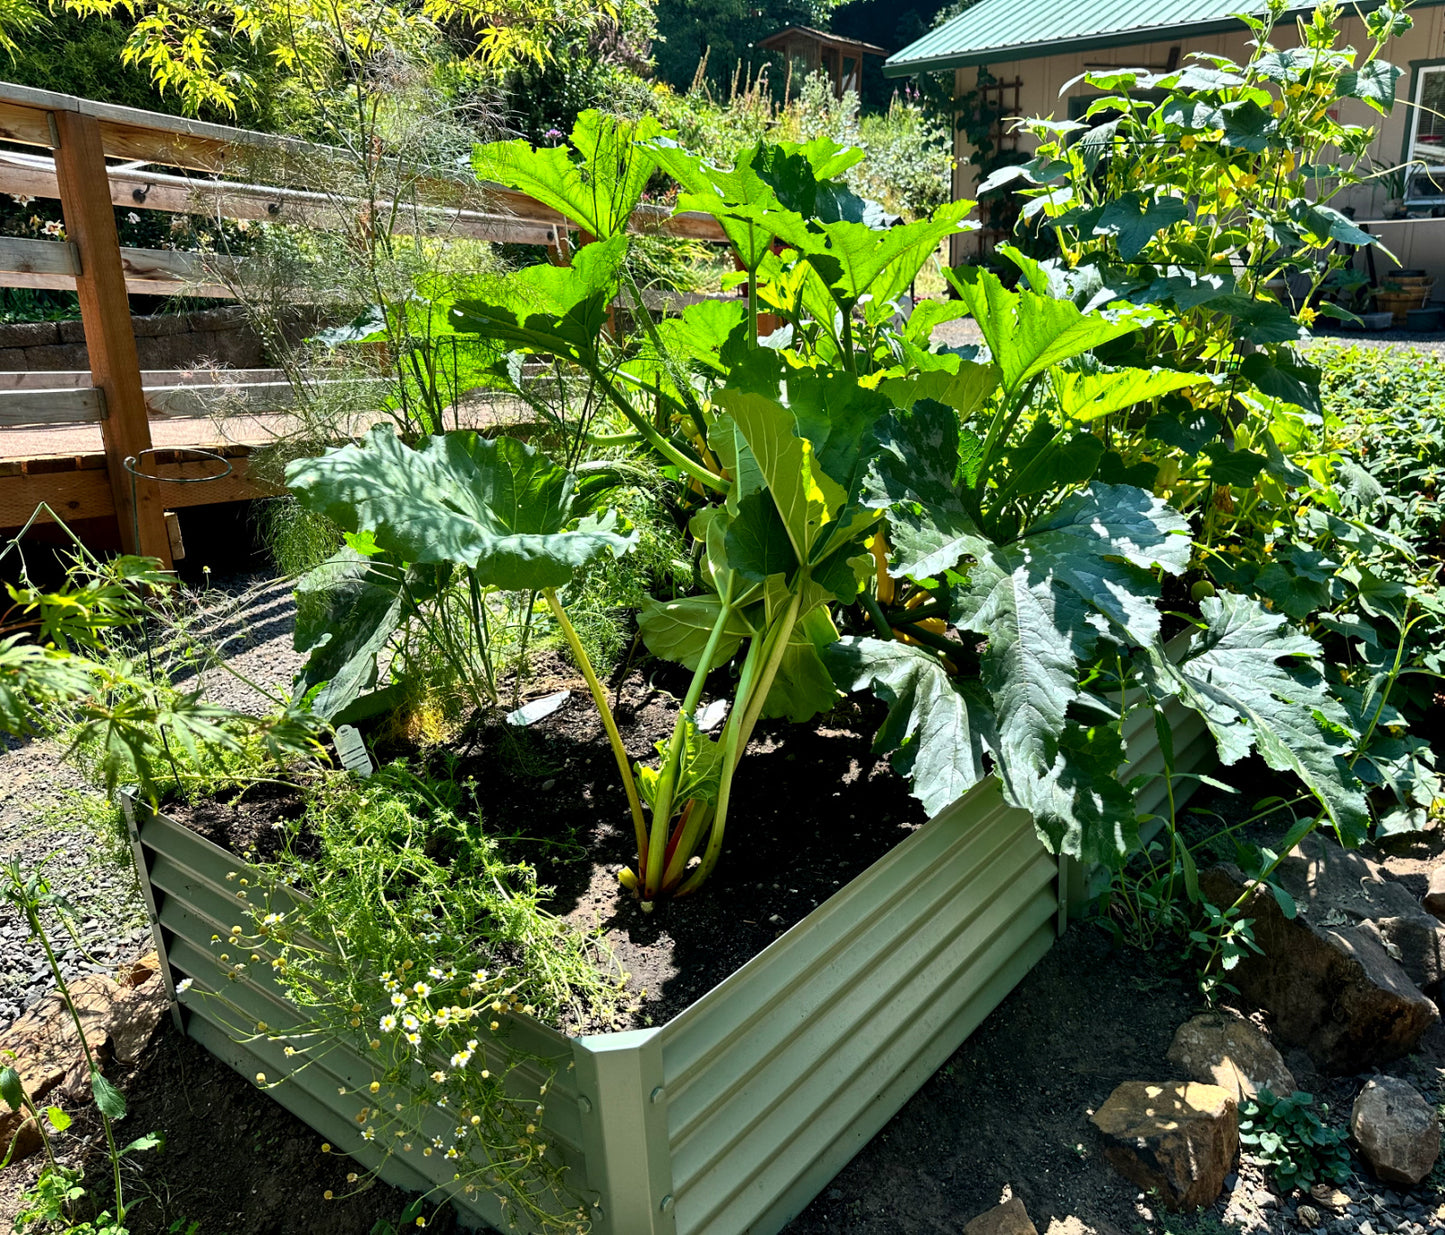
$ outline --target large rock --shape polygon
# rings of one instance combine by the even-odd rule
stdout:
[[[1145,1083],[1127,1082],[1119,1086],[1091,1118],[1103,1137],[1105,1156],[1120,1173],[1145,1190],[1157,1190],[1165,1207],[1176,1210],[1211,1204],[1220,1193],[1238,1147],[1237,1103],[1227,1091],[1215,1085],[1190,1082]]]
[[[1423,908],[1437,919],[1445,921],[1445,863],[1432,872],[1426,894],[1423,900]]]
[[[1435,1109],[1407,1082],[1393,1077],[1380,1077],[1367,1083],[1354,1103],[1351,1119],[1351,1131],[1363,1157],[1375,1175],[1383,1181],[1412,1186],[1422,1181],[1432,1170],[1440,1150],[1440,1123]]]
[[[1440,941],[1433,928],[1442,925],[1424,913],[1401,885],[1383,878],[1374,864],[1315,835],[1289,854],[1277,874],[1298,908],[1297,917],[1287,920],[1269,889],[1257,889],[1241,908],[1264,955],[1248,954],[1228,976],[1244,996],[1271,1013],[1277,1040],[1304,1048],[1322,1071],[1353,1074],[1387,1063],[1411,1051],[1428,1028],[1439,1019],[1439,1011],[1407,972],[1402,940],[1413,948],[1418,976],[1428,978],[1429,954]],[[1233,904],[1244,891],[1248,881],[1237,868],[1226,864],[1201,873],[1200,888],[1205,898],[1219,907]],[[1434,924],[1427,932],[1420,919]]]
[[[972,1219],[964,1228],[963,1235],[1038,1235],[1037,1229],[1031,1220],[1022,1201],[1015,1197]]]
[[[75,1106],[91,1102],[91,1086],[79,1032],[59,993],[53,991],[29,1010],[0,1036],[0,1058],[18,1071],[25,1093],[36,1106]],[[85,1042],[101,1065],[113,1060],[123,1064],[133,1064],[154,1032],[168,1005],[154,956],[131,967],[117,980],[105,975],[91,975],[72,982],[68,987],[85,1035]],[[15,1161],[41,1149],[41,1137],[33,1122],[0,1102],[0,1161],[12,1150]]]
[[[1207,1012],[1194,1017],[1177,1030],[1167,1056],[1194,1080],[1218,1086],[1230,1093],[1237,1103],[1247,1097],[1254,1097],[1260,1088],[1267,1088],[1277,1095],[1287,1096],[1296,1089],[1295,1080],[1279,1053],[1259,1029],[1243,1018],[1221,1012]]]

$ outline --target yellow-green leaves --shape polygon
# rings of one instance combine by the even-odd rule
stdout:
[[[1027,291],[1009,292],[995,274],[981,268],[960,267],[950,272],[955,287],[979,324],[1006,392],[1016,392],[1031,380],[1055,366],[1138,329],[1138,324],[1127,319],[1113,320],[1097,314],[1086,314],[1071,302]]]
[[[580,114],[570,136],[570,146],[534,148],[522,139],[476,146],[472,164],[478,178],[511,187],[558,211],[595,239],[607,240],[625,233],[655,165],[647,143],[661,131],[656,118],[648,115],[634,123],[590,109]]]

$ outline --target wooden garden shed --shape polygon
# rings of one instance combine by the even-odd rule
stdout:
[[[870,55],[882,59],[889,55],[887,49],[861,41],[846,38],[809,27],[791,26],[759,41],[758,47],[781,53],[791,61],[796,58],[804,63],[809,74],[825,69],[833,85],[835,96],[840,98],[848,91],[859,91],[861,84],[864,58]]]

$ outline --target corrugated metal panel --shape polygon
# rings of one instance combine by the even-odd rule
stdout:
[[[1235,15],[1242,11],[1263,12],[1264,4],[1225,0],[1090,0],[983,0],[889,58],[884,67],[885,75],[896,76],[919,71],[1035,57],[1066,51],[1077,52],[1096,47],[1118,46],[1242,27]],[[1316,4],[1306,1],[1291,5],[1291,13],[1312,11]],[[1420,0],[1416,8],[1441,3],[1445,0]]]
[[[1039,844],[1027,814],[1005,807],[995,783],[989,782],[925,826],[662,1031],[678,1230],[688,1235],[774,1232],[861,1147],[1047,949],[1055,935],[1057,863]]]
[[[1081,871],[1046,854],[1026,813],[1005,807],[996,782],[990,780],[927,824],[736,973],[661,1029],[569,1039],[534,1021],[517,1018],[513,1039],[522,1050],[576,1062],[553,1079],[544,1125],[578,1181],[600,1195],[598,1235],[771,1235],[788,1222],[925,1081],[1050,948],[1061,913],[1060,880],[1077,881]],[[209,941],[235,921],[239,903],[225,873],[242,867],[235,857],[162,817],[148,817],[139,840],[148,904],[160,906],[156,940],[171,967],[224,997],[187,1001],[190,1034],[244,1075],[285,1073],[290,1066],[278,1041],[236,1042],[259,1020],[284,1031],[300,1020],[266,966],[249,982],[228,984]],[[336,1089],[353,1091],[371,1079],[365,1059],[338,1043],[272,1095],[363,1163],[380,1161],[357,1134],[353,1109]],[[383,1177],[408,1186],[447,1185],[450,1172],[431,1173],[432,1160],[382,1161]],[[1137,771],[1152,771],[1159,759],[1148,715],[1132,720],[1128,740]],[[1180,768],[1193,766],[1212,744],[1195,742],[1173,715]],[[492,1197],[461,1200],[475,1218],[501,1221]]]
[[[225,874],[249,870],[239,859],[162,816],[151,816],[141,825],[140,838],[159,919],[160,943],[173,976],[190,976],[196,986],[181,997],[187,1034],[250,1081],[261,1071],[271,1078],[288,1078],[267,1093],[387,1183],[416,1191],[451,1190],[455,1167],[441,1156],[401,1156],[362,1140],[355,1116],[366,1101],[357,1097],[376,1076],[366,1058],[341,1041],[288,1058],[281,1037],[301,1027],[302,1018],[267,964],[251,966],[245,981],[231,981],[211,937],[224,937],[246,907]],[[540,1065],[521,1064],[511,1075],[511,1088],[530,1099],[545,1080],[550,1086],[545,1120],[549,1142],[580,1181],[586,1178],[575,1081],[567,1066],[573,1056],[570,1040],[529,1018],[512,1018],[508,1039],[521,1052],[558,1061],[555,1074]],[[504,1226],[508,1217],[491,1196],[467,1197],[458,1190],[452,1201],[462,1215],[474,1222]],[[439,1110],[420,1117],[411,1107],[402,1114],[418,1146],[432,1136],[449,1137],[456,1119]],[[272,908],[281,907],[289,895],[283,887],[272,898]],[[272,1032],[256,1037],[254,1027],[263,1021]],[[441,1065],[432,1059],[417,1070]]]

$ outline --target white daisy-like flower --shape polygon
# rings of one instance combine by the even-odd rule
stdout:
[[[439,981],[444,980],[445,976],[445,972],[438,966],[432,965],[428,971],[428,975],[433,979]]]
[[[380,1018],[379,1025],[380,1030],[385,1033],[390,1033],[395,1031],[397,1027],[397,1019],[394,1015],[388,1014]]]
[[[431,987],[427,984],[423,982],[417,982],[412,989],[418,998],[425,998],[429,996],[431,992]]]
[[[405,1006],[407,1002],[407,997],[400,992],[396,992],[391,997],[391,1003],[393,1007],[401,1008]]]
[[[190,990],[193,985],[193,979],[187,978],[176,984],[175,991],[177,995],[183,994]]]
[[[415,1032],[408,1032],[405,1036],[407,1042],[411,1045],[415,1046],[420,1044],[421,1038],[419,1034]]]
[[[408,1013],[402,1019],[403,1028],[413,1032],[419,1030],[421,1022],[415,1015]]]
[[[472,1057],[472,1051],[462,1051],[452,1054],[450,1064],[454,1069],[467,1067]]]
[[[362,1130],[361,1135],[362,1139],[369,1142],[375,1140],[375,1131],[370,1126]]]

